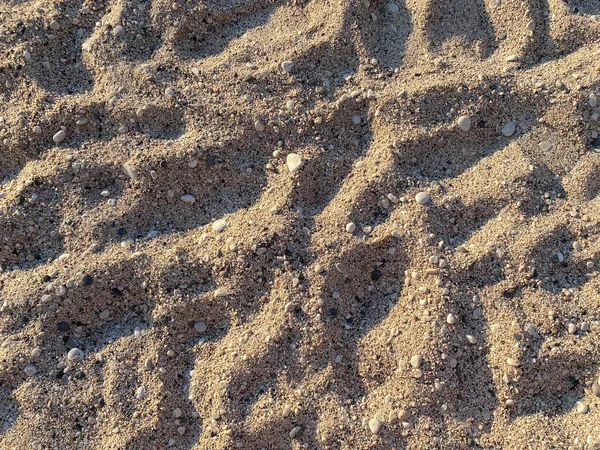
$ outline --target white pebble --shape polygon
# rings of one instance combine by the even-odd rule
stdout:
[[[576,409],[578,413],[583,414],[587,414],[589,411],[589,405],[586,404],[580,401],[579,400],[576,404]]]
[[[141,386],[137,388],[136,393],[136,397],[138,400],[142,400],[145,396],[145,388],[142,386]]]
[[[502,129],[502,131],[501,131],[504,136],[509,137],[513,135],[516,129],[516,125],[512,122],[508,122]]]
[[[225,219],[219,219],[212,223],[212,230],[216,232],[221,232],[225,230],[228,225],[228,224]]]
[[[299,155],[295,153],[291,153],[287,155],[286,159],[286,163],[290,173],[294,173],[296,171],[302,166],[303,162],[303,158]]]
[[[370,420],[369,421],[368,425],[370,430],[373,434],[378,434],[382,424],[381,423],[376,417],[375,417]]]
[[[411,366],[414,368],[419,368],[423,361],[423,358],[419,355],[413,355],[410,361]]]
[[[166,95],[171,97],[175,95],[175,92],[173,88],[171,87],[169,87],[165,89],[165,93]]]
[[[471,335],[467,335],[465,336],[468,342],[473,345],[477,343],[477,341],[475,337]]]
[[[352,222],[350,222],[346,224],[345,228],[348,233],[354,233],[355,229],[356,231],[356,225]]]
[[[37,371],[35,366],[31,365],[26,365],[28,366],[25,366],[24,370],[27,376],[34,376]]]
[[[553,148],[553,144],[551,142],[547,141],[543,141],[539,143],[539,146],[541,150],[546,152],[551,150]]]
[[[67,357],[67,359],[70,360],[83,359],[84,356],[83,351],[77,348],[73,348],[68,352]]]
[[[452,325],[456,323],[456,317],[452,314],[448,314],[446,320],[448,324]]]
[[[420,192],[415,195],[415,201],[419,204],[424,205],[429,202],[430,198],[430,196],[428,193],[424,192]]]
[[[60,130],[53,136],[53,140],[55,143],[59,143],[63,141],[66,137],[66,133],[65,130]]]
[[[467,132],[470,130],[471,124],[471,120],[469,116],[463,115],[458,118],[458,124],[461,130]]]
[[[221,287],[219,288],[217,288],[214,292],[214,297],[224,297],[228,295],[228,293],[226,289]]]
[[[294,65],[295,64],[291,61],[285,61],[281,63],[281,65],[282,69],[289,73],[292,69]]]
[[[186,195],[181,196],[181,200],[185,203],[189,204],[193,204],[195,202],[195,198],[193,195],[189,194],[184,194]]]

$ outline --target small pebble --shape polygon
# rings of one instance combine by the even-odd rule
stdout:
[[[596,382],[592,384],[592,392],[595,396],[600,397],[600,384],[599,384]]]
[[[120,37],[124,35],[125,34],[125,30],[123,26],[119,25],[117,25],[113,30],[113,35],[116,37]]]
[[[302,156],[295,153],[291,153],[287,155],[286,160],[286,164],[290,172],[290,173],[294,173],[296,171],[302,166],[303,162]]]
[[[355,229],[356,231],[356,225],[352,222],[350,222],[345,225],[346,232],[350,233],[354,233]]]
[[[60,130],[53,136],[53,140],[55,143],[59,143],[63,141],[66,137],[66,133],[65,130]]]
[[[35,366],[31,365],[27,365],[24,369],[26,375],[30,377],[34,375],[37,371]]]
[[[228,224],[226,220],[224,219],[219,219],[212,223],[212,230],[216,232],[221,232],[225,230],[227,228]]]
[[[142,400],[145,396],[145,388],[142,386],[141,386],[137,388],[136,393],[136,397],[138,400]]]
[[[205,322],[203,321],[199,321],[194,324],[194,329],[199,333],[203,333],[207,330],[207,326]]]
[[[424,205],[429,202],[430,198],[430,196],[428,193],[424,192],[420,192],[415,195],[415,200],[418,204],[423,205]]]
[[[576,404],[576,409],[578,413],[583,414],[587,414],[589,411],[589,405],[580,401],[579,400]]]
[[[265,126],[260,120],[256,120],[254,123],[255,130],[260,132],[264,131],[265,127]]]
[[[294,439],[299,435],[301,431],[301,427],[299,426],[295,426],[289,433],[289,437],[292,439]]]
[[[353,114],[352,119],[353,124],[358,125],[362,122],[362,119],[360,115],[354,115]]]
[[[67,359],[70,360],[83,359],[84,356],[83,351],[77,348],[73,348],[68,352],[67,357]]]
[[[295,64],[291,61],[285,61],[281,63],[281,65],[282,69],[289,73],[292,69],[294,65]]]
[[[596,95],[595,94],[591,94],[589,98],[589,105],[592,107],[596,107],[598,103],[598,100]]]
[[[171,87],[169,87],[165,89],[165,93],[166,95],[171,97],[175,95],[175,92],[173,88]]]
[[[508,62],[517,62],[519,59],[517,55],[510,55],[505,58],[505,60]]]
[[[423,358],[419,355],[415,355],[411,358],[410,362],[411,366],[416,369],[417,368],[419,368],[423,361]]]
[[[182,412],[180,408],[177,408],[173,410],[172,414],[174,418],[178,418],[182,416]]]
[[[189,194],[184,194],[186,195],[181,196],[181,200],[185,203],[189,204],[193,204],[195,202],[195,198],[193,195]]]
[[[458,124],[461,130],[467,132],[470,130],[471,126],[471,120],[469,116],[463,115],[458,118]]]
[[[513,135],[516,129],[516,125],[512,122],[508,122],[502,129],[502,133],[504,136],[509,137]]]
[[[369,421],[368,425],[370,430],[373,434],[378,434],[380,430],[382,423],[375,417],[370,420]]]
[[[542,141],[544,142],[540,142],[539,145],[540,149],[545,152],[549,151],[553,148],[553,144],[551,142],[547,141]]]

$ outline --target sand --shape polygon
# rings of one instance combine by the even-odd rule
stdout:
[[[0,449],[411,449],[438,448],[535,449],[598,448],[600,332],[600,144],[597,97],[600,93],[600,0],[353,0],[226,0],[182,1],[0,0]]]

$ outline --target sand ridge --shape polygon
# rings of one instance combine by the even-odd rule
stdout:
[[[597,97],[600,93],[600,0],[394,0],[262,0],[176,1],[0,0],[0,448],[196,449],[595,448],[599,442],[599,295],[600,147]],[[470,118],[470,127],[458,125],[461,115]]]

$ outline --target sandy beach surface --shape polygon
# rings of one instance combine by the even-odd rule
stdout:
[[[0,0],[0,449],[189,450],[600,449],[600,103],[600,0]]]

